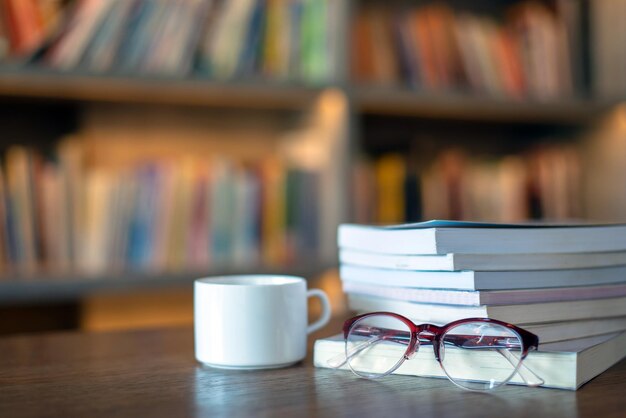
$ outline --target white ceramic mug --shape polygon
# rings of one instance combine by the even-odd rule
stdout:
[[[294,276],[272,275],[241,275],[206,278],[196,280],[194,284],[194,306],[195,352],[196,358],[199,362],[214,367],[251,369],[284,367],[302,360],[306,355],[306,342],[308,334],[324,326],[330,319],[330,305],[327,295],[319,289],[306,290],[306,279]],[[307,299],[313,296],[318,297],[322,303],[322,314],[319,320],[309,325],[308,318]]]

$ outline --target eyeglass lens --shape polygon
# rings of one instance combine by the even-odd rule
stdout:
[[[411,337],[411,331],[407,324],[395,317],[382,315],[373,315],[361,319],[354,323],[350,329],[346,341],[346,356],[349,365],[353,372],[361,377],[372,378],[377,378],[388,374],[395,370],[402,362],[409,345]]]
[[[457,385],[470,390],[486,390],[493,389],[509,381],[520,365],[523,345],[520,337],[513,330],[498,324],[479,322],[472,322],[462,324],[448,330],[441,339],[440,352],[440,358],[442,367],[447,376]]]

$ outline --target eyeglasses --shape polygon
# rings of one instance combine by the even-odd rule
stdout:
[[[544,381],[522,363],[529,351],[537,349],[539,337],[523,329],[497,320],[486,318],[473,318],[458,320],[443,326],[428,324],[417,325],[410,320],[400,315],[388,312],[375,312],[357,316],[346,321],[343,328],[345,340],[345,353],[328,360],[329,367],[339,368],[347,364],[354,373],[362,378],[375,379],[388,375],[400,367],[404,361],[412,359],[419,349],[420,345],[432,345],[435,357],[447,377],[456,385],[464,389],[477,391],[494,389],[507,383],[517,374],[527,386],[540,386]]]

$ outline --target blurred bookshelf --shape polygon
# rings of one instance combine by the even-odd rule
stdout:
[[[465,93],[445,93],[417,92],[396,87],[336,84],[324,86],[308,86],[297,83],[257,81],[240,81],[218,82],[196,77],[177,78],[104,76],[89,74],[71,74],[29,69],[0,69],[0,97],[7,99],[32,99],[86,102],[104,102],[198,106],[243,109],[256,109],[296,111],[310,105],[324,88],[337,88],[351,95],[355,113],[458,119],[518,121],[530,123],[546,123],[585,124],[603,115],[618,103],[619,99],[585,99],[581,98],[540,100],[517,100],[499,97],[478,96]]]
[[[67,299],[108,290],[135,289],[190,283],[194,277],[225,273],[274,272],[313,275],[337,264],[333,229],[342,221],[401,222],[430,217],[468,217],[513,220],[520,218],[600,218],[605,221],[626,218],[626,204],[616,202],[614,210],[597,209],[611,199],[611,191],[565,190],[563,175],[582,185],[609,181],[618,168],[601,170],[596,180],[585,180],[616,147],[611,141],[623,133],[619,105],[626,95],[622,76],[612,71],[626,63],[626,53],[612,40],[622,35],[621,25],[599,25],[626,11],[626,1],[594,2],[584,0],[502,1],[242,0],[133,0],[0,0],[0,103],[8,109],[17,105],[20,119],[9,111],[1,123],[12,126],[2,143],[5,203],[16,199],[17,183],[30,184],[28,199],[63,208],[56,195],[65,179],[59,147],[69,138],[83,144],[86,157],[80,176],[94,186],[81,191],[112,205],[92,190],[118,189],[126,182],[140,182],[138,172],[153,170],[162,181],[169,181],[166,166],[179,164],[173,177],[187,176],[184,160],[196,167],[210,160],[199,183],[216,175],[207,168],[218,160],[232,161],[232,173],[252,180],[238,184],[243,191],[258,188],[281,204],[264,208],[280,214],[272,220],[246,220],[256,255],[234,257],[217,269],[212,261],[178,259],[174,268],[155,262],[149,268],[129,261],[117,253],[116,264],[106,257],[91,259],[97,268],[84,270],[75,266],[86,258],[73,254],[63,273],[49,273],[46,269],[58,248],[44,239],[56,219],[36,220],[34,252],[26,262],[6,255],[8,239],[4,239],[4,273],[0,282],[0,303]],[[439,187],[450,200],[478,201],[482,196],[449,193],[465,174],[470,178],[464,188],[484,188],[484,194],[507,195],[509,200],[490,202],[492,209],[474,205],[465,211],[432,195]],[[571,210],[559,209],[558,203],[528,191],[535,161],[564,168],[540,180],[556,196],[574,196]],[[32,160],[47,173],[46,187],[33,180]],[[101,213],[94,209],[90,235],[111,229],[97,222]],[[155,202],[138,194],[134,201],[149,213]],[[490,175],[504,178],[501,187],[489,186]],[[33,219],[45,218],[41,207],[30,208]],[[503,213],[515,201],[527,210]],[[267,250],[272,236],[282,242],[277,250]],[[156,205],[163,213],[188,209]],[[97,254],[101,244],[84,246],[89,254]],[[15,219],[5,215],[4,230],[11,229]],[[270,173],[271,157],[277,157],[279,168]],[[21,167],[10,161],[17,148]],[[186,190],[197,186],[196,180],[180,185]],[[210,252],[207,242],[192,248]],[[249,200],[255,208],[269,203]],[[185,238],[166,244],[173,248]]]

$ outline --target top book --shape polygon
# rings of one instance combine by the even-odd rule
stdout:
[[[543,253],[575,253],[617,251],[626,249],[626,224],[525,224],[501,224],[435,220],[426,222],[386,226],[376,226],[352,224],[343,224],[338,227],[338,247],[375,253],[390,254],[445,254],[452,253],[475,254],[520,254]]]

